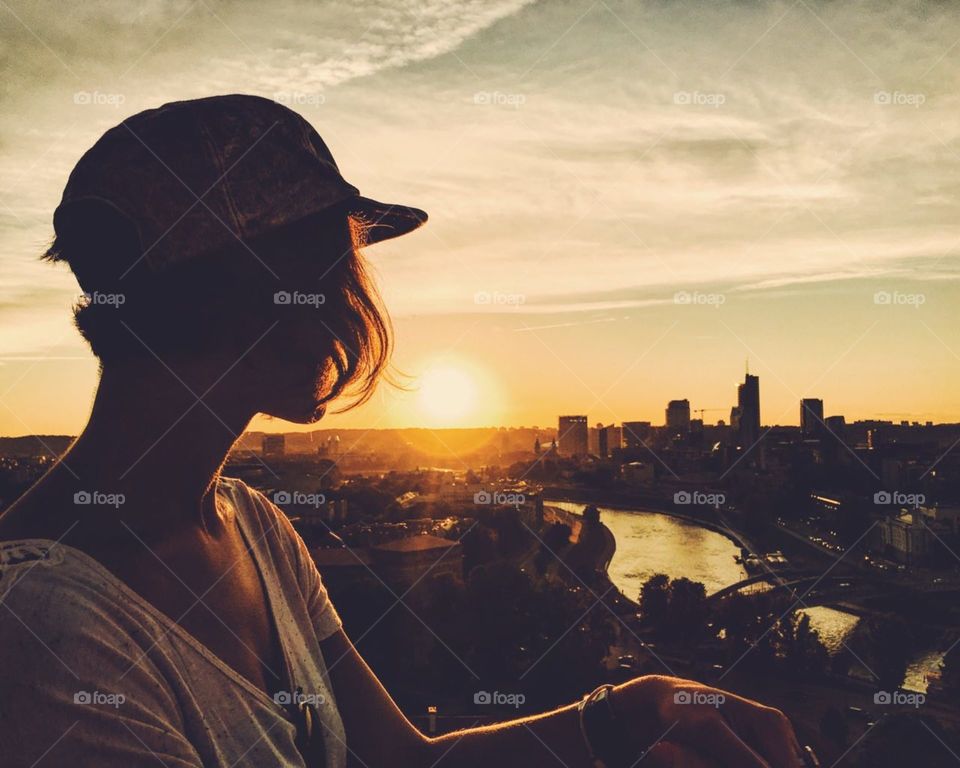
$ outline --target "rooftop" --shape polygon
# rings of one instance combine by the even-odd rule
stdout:
[[[361,548],[354,549],[340,547],[336,548],[314,548],[309,552],[318,568],[329,567],[348,567],[352,566],[359,567],[368,566],[371,561],[368,551]]]
[[[397,552],[408,552],[446,549],[457,546],[458,542],[427,534],[406,537],[377,545],[374,549]]]

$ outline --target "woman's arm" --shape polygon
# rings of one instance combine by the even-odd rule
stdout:
[[[447,764],[463,768],[505,768],[512,766],[555,768],[558,764],[576,768],[590,766],[590,757],[580,731],[579,715],[575,704],[540,715],[489,726],[468,729],[428,739],[409,722],[341,630],[322,643],[352,757],[369,768],[402,766],[430,768]],[[611,698],[618,720],[623,722],[637,761],[650,746],[656,746],[644,759],[643,768],[673,767],[708,768],[797,768],[799,748],[788,720],[778,711],[725,692],[674,678],[652,676],[640,678],[616,687]]]

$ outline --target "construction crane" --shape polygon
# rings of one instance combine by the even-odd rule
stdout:
[[[693,413],[699,413],[702,420],[703,418],[703,414],[709,411],[725,411],[729,409],[725,408],[693,408]]]
[[[706,408],[692,409],[692,413],[699,414],[700,419],[703,420],[704,412],[712,412],[716,411],[725,412],[730,409],[724,408],[714,407],[716,408]]]

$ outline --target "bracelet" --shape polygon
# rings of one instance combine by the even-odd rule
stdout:
[[[617,719],[611,701],[611,695],[615,687],[610,684],[603,684],[587,694],[578,704],[579,722],[580,732],[594,768],[625,768],[633,762],[626,746],[626,740],[622,722]]]

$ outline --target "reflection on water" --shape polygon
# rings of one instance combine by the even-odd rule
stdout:
[[[859,621],[859,617],[848,613],[824,606],[818,606],[800,611],[810,616],[811,625],[819,634],[823,642],[831,653],[839,651],[850,634]],[[908,667],[903,687],[909,691],[926,692],[928,685],[927,676],[938,674],[940,662],[944,655],[942,651],[931,650],[920,653]],[[850,671],[868,680],[873,676],[865,669],[856,670],[856,666]]]
[[[616,550],[609,572],[613,582],[628,598],[637,599],[642,583],[655,573],[663,573],[673,578],[684,577],[704,583],[709,594],[723,587],[746,578],[747,574],[735,560],[740,549],[729,539],[718,533],[663,514],[641,510],[627,511],[600,507],[602,522],[615,534]],[[584,504],[550,501],[551,505],[578,513],[582,511]]]
[[[745,578],[747,574],[734,558],[739,554],[739,548],[723,535],[660,513],[641,510],[618,510],[600,507],[602,521],[616,537],[616,550],[609,572],[612,582],[627,596],[636,600],[643,582],[656,573],[664,573],[672,578],[685,577],[705,584],[708,594]],[[817,630],[829,651],[833,653],[839,649],[859,620],[857,616],[831,608],[818,606],[803,610],[810,615],[812,627]],[[943,652],[931,651],[920,655],[909,667],[904,688],[915,691],[927,691],[926,675],[937,672]],[[584,504],[550,501],[551,505],[576,513],[582,512]]]
[[[858,617],[846,612],[823,606],[815,606],[799,611],[810,616],[811,627],[817,631],[822,641],[832,655],[843,647],[843,643],[859,621]]]

